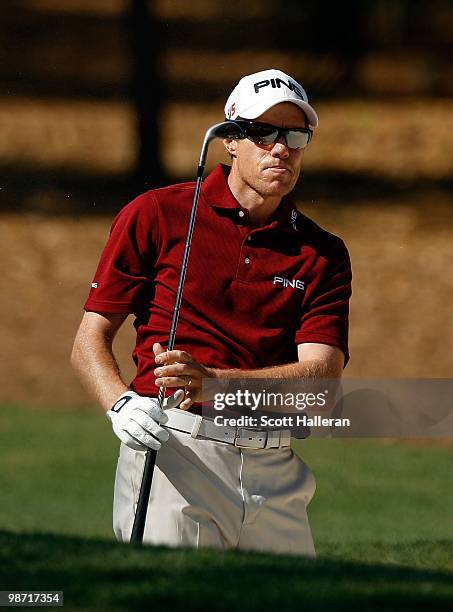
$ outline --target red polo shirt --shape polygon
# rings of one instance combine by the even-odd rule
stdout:
[[[348,361],[348,303],[351,293],[351,271],[348,253],[342,240],[324,230],[298,211],[289,197],[284,198],[276,212],[266,225],[256,228],[250,225],[248,211],[240,206],[230,191],[227,181],[229,167],[219,165],[203,183],[197,214],[176,337],[175,347],[185,350],[201,363],[209,367],[253,369],[297,361],[297,345],[306,342],[322,343],[339,347]],[[84,310],[102,313],[134,313],[137,340],[133,355],[138,370],[131,387],[142,395],[155,395],[153,342],[158,342],[165,346],[168,338],[195,185],[192,181],[146,192],[123,208],[113,222],[110,236],[102,254]]]

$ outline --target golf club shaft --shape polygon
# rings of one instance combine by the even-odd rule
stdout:
[[[195,221],[201,186],[203,178],[204,166],[199,165],[197,173],[196,185],[191,212],[182,263],[180,273],[179,280],[172,319],[167,347],[167,350],[173,350],[176,336],[176,329],[178,321],[187,267]]]
[[[195,221],[199,197],[204,170],[204,166],[198,165],[196,185],[191,212],[178,285],[168,342],[167,345],[167,350],[172,350],[174,346],[177,326],[183,291],[191,242]],[[146,452],[144,468],[137,506],[131,536],[131,542],[142,542],[146,520],[147,510],[155,464],[157,455],[157,451],[151,449]],[[158,398],[160,406],[162,407],[165,395],[165,389],[161,388],[159,392]]]

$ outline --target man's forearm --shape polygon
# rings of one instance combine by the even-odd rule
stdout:
[[[328,362],[314,359],[309,361],[305,361],[253,370],[241,370],[237,369],[223,370],[211,370],[221,384],[223,392],[227,390],[228,381],[235,381],[230,391],[234,392],[243,387],[247,380],[258,379],[268,379],[268,390],[272,392],[273,386],[272,381],[288,381],[288,390],[292,389],[292,393],[296,393],[301,389],[296,385],[305,381],[309,384],[309,393],[318,393],[317,385],[323,384],[322,390],[325,391],[326,383],[329,390],[329,395],[322,411],[324,416],[328,416],[335,405],[335,399],[341,375],[337,368]],[[270,412],[277,412],[292,413],[291,407],[286,405],[278,405],[274,406],[267,406],[266,410]],[[318,408],[311,409],[307,407],[305,410],[308,415],[320,413]]]
[[[271,379],[286,379],[290,380],[318,378],[338,378],[338,371],[332,369],[327,362],[320,360],[309,360],[311,361],[296,362],[282,365],[250,370],[234,369],[211,369],[212,373],[219,379],[256,379],[260,378]]]
[[[109,342],[91,335],[87,338],[87,334],[79,333],[74,346],[71,358],[71,362],[85,388],[100,404],[106,410],[110,409],[119,396],[128,389],[121,376],[120,370]]]

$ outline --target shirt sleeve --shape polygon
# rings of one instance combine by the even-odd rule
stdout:
[[[156,245],[158,241],[158,223],[155,199],[148,193],[140,196],[123,208],[113,222],[109,237],[101,255],[88,298],[84,306],[84,310],[102,313],[121,313],[126,314],[139,312],[146,303],[146,299],[153,286],[153,270],[156,257]]]
[[[297,344],[309,342],[325,344],[338,347],[342,350],[345,356],[345,367],[349,359],[348,339],[349,317],[349,302],[352,292],[351,286],[352,280],[352,274],[350,260],[347,249],[342,240],[338,239],[330,255],[322,264],[324,268],[319,277],[319,281],[308,296],[303,307],[300,326],[296,333],[295,339]]]

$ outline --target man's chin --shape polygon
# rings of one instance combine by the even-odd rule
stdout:
[[[267,184],[264,189],[266,193],[266,195],[276,197],[282,197],[286,195],[291,192],[295,184],[294,180],[288,181],[279,180],[277,181],[273,181]]]

